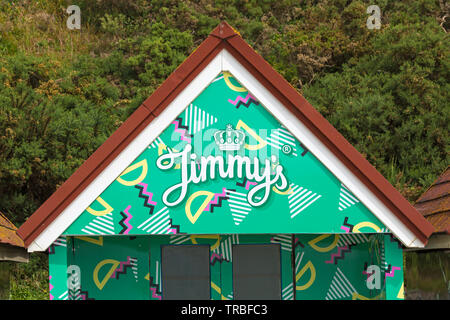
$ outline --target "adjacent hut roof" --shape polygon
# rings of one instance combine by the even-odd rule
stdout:
[[[450,234],[450,167],[449,165],[440,177],[424,192],[416,202],[414,206],[435,228],[435,233],[443,233]]]
[[[12,222],[8,220],[6,216],[4,214],[0,212],[0,244],[5,244],[17,247],[21,247],[24,248],[25,246],[23,241],[16,233],[17,229]]]

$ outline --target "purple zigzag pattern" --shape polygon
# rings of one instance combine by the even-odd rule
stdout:
[[[150,208],[150,215],[153,213],[154,209],[157,204],[157,202],[151,200],[153,196],[153,193],[148,191],[147,192],[148,184],[141,182],[134,186],[138,189],[139,189],[139,193],[138,197],[139,197],[145,200],[144,205],[145,207]]]
[[[111,278],[115,278],[119,279],[119,275],[122,274],[126,274],[127,270],[127,268],[131,267],[131,263],[130,261],[131,257],[129,255],[127,258],[127,261],[121,261],[119,265],[116,269],[111,276]]]
[[[222,263],[223,261],[227,261],[222,254],[213,253],[211,256],[211,262],[210,260],[211,265],[215,265],[216,262]]]
[[[245,187],[247,179],[246,177],[243,177],[243,181],[241,182],[236,182],[237,187],[238,186]]]
[[[57,245],[51,244],[49,248],[48,249],[48,254],[55,254],[55,246]]]
[[[401,270],[401,268],[396,266],[393,266],[389,265],[389,269],[387,270],[390,272],[386,272],[385,275],[385,280],[388,277],[394,277],[395,270]]]
[[[181,134],[181,140],[183,140],[189,143],[191,143],[191,139],[192,137],[188,132],[188,127],[182,125],[182,118],[179,117],[171,123],[175,125],[175,129],[174,131]]]
[[[249,190],[249,186],[251,185],[255,185],[257,184],[256,182],[252,182],[250,181],[245,177],[244,177],[242,182],[240,183],[241,182],[236,182],[236,185],[239,186],[243,187],[247,190]]]
[[[249,106],[252,102],[256,105],[259,105],[259,101],[257,101],[249,92],[245,98],[241,97],[243,96],[238,96],[234,101],[230,99],[228,99],[228,102],[232,104],[237,108],[238,108],[242,105],[243,105],[248,108]]]
[[[346,233],[352,232],[354,225],[349,224],[347,223],[348,221],[348,217],[345,217],[344,222],[342,227],[341,225],[341,229],[345,231],[346,231]]]
[[[326,261],[325,262],[325,263],[330,264],[332,263],[337,264],[337,260],[340,259],[344,259],[345,253],[351,251],[351,246],[349,245],[345,245],[347,246],[339,247],[337,253],[331,254],[330,260]]]
[[[54,297],[50,292],[54,287],[50,282],[50,281],[52,277],[50,274],[49,279],[49,292],[50,300],[53,300],[54,298]]]
[[[170,227],[172,227],[168,230],[170,230],[170,234],[174,234],[174,235],[182,233],[180,231],[180,227],[179,225],[175,225],[173,224],[173,220],[171,219],[169,219],[170,223]]]
[[[124,228],[118,233],[121,234],[128,234],[133,227],[129,223],[129,219],[130,221],[133,216],[129,213],[129,209],[131,208],[131,205],[129,205],[126,209],[121,212],[120,213],[123,218],[118,224]]]
[[[209,211],[212,213],[213,213],[214,207],[221,207],[222,205],[222,200],[227,200],[229,199],[226,193],[226,188],[223,188],[222,193],[215,193],[214,198],[214,199],[210,201],[204,211]]]
[[[161,296],[156,294],[156,288],[150,287],[150,290],[152,294],[152,298],[157,298],[155,299],[161,300]]]
[[[161,300],[161,293],[158,288],[159,288],[159,285],[156,283],[154,283],[153,277],[150,276],[150,290],[152,294],[152,298],[158,298],[156,299]]]

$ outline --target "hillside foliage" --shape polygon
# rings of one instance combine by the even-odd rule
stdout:
[[[208,35],[224,19],[282,75],[359,151],[406,197],[412,202],[430,185],[449,163],[450,84],[448,23],[449,5],[441,0],[364,1],[360,0],[245,0],[152,1],[134,0],[80,0],[76,3],[66,0],[1,0],[0,5],[0,208],[16,225],[20,225],[45,201],[170,74]],[[66,25],[69,14],[65,11],[70,4],[77,4],[81,10],[81,30],[69,30]],[[380,29],[367,29],[367,6],[377,4],[382,12]]]

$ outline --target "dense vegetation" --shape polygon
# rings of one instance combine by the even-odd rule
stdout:
[[[359,0],[276,0],[167,1],[119,0],[35,0],[11,1],[0,0],[0,208],[16,225],[21,225],[165,79],[208,35],[221,20],[225,20],[304,96],[410,201],[414,201],[448,164],[449,147],[450,91],[448,22],[449,6],[444,0],[363,1]],[[81,30],[69,30],[66,25],[68,14],[65,9],[73,3],[81,7]],[[381,29],[368,29],[366,8],[372,4],[379,5],[382,14]],[[40,256],[27,268],[45,272]],[[15,298],[26,298],[17,287]]]

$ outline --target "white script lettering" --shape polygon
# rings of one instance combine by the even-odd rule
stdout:
[[[265,159],[264,166],[260,168],[260,164],[256,156],[252,160],[245,156],[228,154],[226,164],[223,156],[201,156],[197,162],[197,155],[191,152],[192,146],[188,143],[182,152],[173,152],[169,149],[169,153],[161,155],[157,160],[156,164],[159,169],[164,170],[168,170],[174,166],[176,159],[181,159],[181,182],[172,186],[165,191],[162,198],[163,202],[168,206],[174,206],[179,204],[185,197],[190,183],[197,184],[205,181],[209,179],[215,179],[217,170],[221,179],[241,178],[245,177],[250,180],[255,180],[258,184],[253,187],[247,195],[247,199],[250,205],[257,207],[263,204],[267,201],[272,185],[281,190],[285,189],[288,185],[287,180],[283,173],[283,167],[277,164],[272,172],[271,167],[271,162],[276,163],[276,159],[273,155],[270,159]],[[179,192],[179,197],[171,203],[168,199],[171,194],[177,191]],[[258,191],[264,191],[264,195],[256,201]]]

